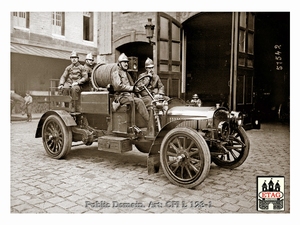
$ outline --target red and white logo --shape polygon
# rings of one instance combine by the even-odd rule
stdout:
[[[257,210],[260,211],[284,211],[284,177],[282,176],[275,177],[267,176],[263,176],[261,177],[257,177]]]

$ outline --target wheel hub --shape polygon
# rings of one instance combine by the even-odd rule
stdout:
[[[186,157],[185,154],[181,154],[177,156],[176,159],[177,163],[182,162],[185,158]]]
[[[51,135],[50,134],[48,140],[52,141],[56,141],[57,140],[59,136],[57,132],[52,132]]]
[[[179,164],[183,165],[187,165],[188,161],[188,157],[189,159],[187,152],[185,151],[181,151],[176,157],[176,162]]]

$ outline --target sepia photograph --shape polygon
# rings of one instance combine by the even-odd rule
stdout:
[[[9,60],[10,105],[9,114],[10,144],[8,174],[9,183],[8,204],[5,208],[10,218],[20,215],[30,215],[34,218],[43,215],[77,215],[110,216],[115,214],[124,216],[135,215],[143,222],[143,215],[190,216],[193,221],[200,216],[232,215],[228,220],[254,214],[258,216],[291,215],[291,145],[290,141],[291,53],[291,10],[246,9],[216,10],[197,7],[188,11],[160,9],[156,10],[131,10],[128,6],[123,9],[103,10],[99,7],[72,10],[62,9],[36,10],[13,8],[9,11]],[[69,220],[63,217],[61,221]]]

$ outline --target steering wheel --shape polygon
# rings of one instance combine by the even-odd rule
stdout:
[[[137,93],[141,92],[142,90],[146,89],[147,92],[149,92],[148,88],[147,90],[147,87],[149,84],[152,78],[152,76],[150,75],[146,75],[141,77],[134,83],[133,87],[133,91]]]

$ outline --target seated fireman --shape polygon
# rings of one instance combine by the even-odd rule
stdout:
[[[82,86],[82,91],[89,91],[93,90],[93,88],[91,80],[91,75],[95,64],[94,63],[94,58],[92,54],[93,53],[89,53],[86,55],[85,64],[83,65],[88,75],[88,79],[87,82],[85,82]]]
[[[154,99],[162,99],[168,101],[170,98],[166,96],[165,95],[164,90],[164,86],[160,79],[160,77],[156,74],[154,72],[154,65],[153,61],[149,58],[147,58],[147,59],[145,62],[145,66],[146,72],[143,73],[139,75],[138,79],[144,76],[149,75],[151,76],[151,80],[147,87]],[[151,105],[152,99],[146,90],[144,90],[140,92],[140,94],[147,108]]]
[[[79,58],[78,54],[74,51],[70,54],[71,65],[67,66],[59,81],[59,85],[58,89],[61,90],[63,95],[70,95],[72,98],[73,106],[75,109],[75,111],[79,111],[78,110],[79,105],[76,103],[79,99],[83,84],[88,81],[88,75],[86,70],[83,65],[82,66],[79,62]],[[68,107],[68,103],[64,106]]]
[[[133,87],[134,83],[130,75],[127,71],[128,67],[128,57],[123,53],[119,56],[118,61],[118,69],[112,73],[112,85],[114,89],[115,92],[116,90],[116,99],[118,99],[121,105],[122,104],[126,104],[126,103],[134,101],[136,109],[147,123],[149,120],[149,115],[144,103],[140,98],[135,97],[133,93],[129,93],[129,92],[133,92]]]

